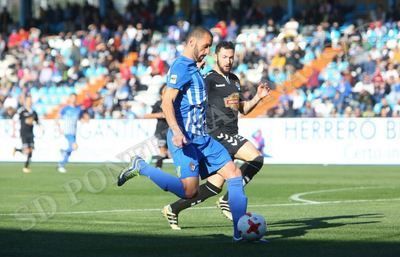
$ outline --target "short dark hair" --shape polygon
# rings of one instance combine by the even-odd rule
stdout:
[[[229,41],[222,41],[218,43],[215,50],[215,53],[218,54],[221,48],[235,50],[235,46],[234,46],[233,42]]]
[[[212,40],[213,36],[212,33],[207,29],[203,27],[199,26],[196,27],[190,31],[186,39],[186,43],[188,42],[191,37],[192,39],[192,37],[197,39],[201,38],[204,34],[208,34],[211,38]]]

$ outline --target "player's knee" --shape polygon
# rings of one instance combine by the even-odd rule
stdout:
[[[252,180],[255,175],[260,171],[263,166],[264,162],[264,160],[263,156],[257,156],[256,158],[244,164],[241,168],[242,168],[242,172],[243,178],[247,184],[250,180]]]
[[[258,156],[252,161],[251,161],[254,166],[257,167],[258,171],[259,170],[263,167],[264,163],[264,157],[260,155]]]
[[[237,167],[235,166],[233,173],[233,177],[238,177],[242,176],[241,170]]]
[[[198,192],[198,188],[191,189],[187,189],[186,187],[185,191],[185,195],[187,199],[189,199],[195,197]]]
[[[197,194],[199,186],[198,182],[199,181],[189,178],[182,180],[185,193],[185,198],[192,198]]]
[[[235,166],[237,165],[233,165],[233,167],[231,167],[228,171],[228,178],[231,178],[238,177],[242,176],[241,170],[237,167]]]

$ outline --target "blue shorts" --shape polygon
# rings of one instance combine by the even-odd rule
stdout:
[[[185,135],[190,142],[181,148],[176,147],[172,142],[172,131],[169,129],[167,136],[168,149],[170,150],[176,168],[177,176],[181,178],[193,177],[197,177],[200,175],[203,180],[211,174],[216,172],[224,166],[230,161],[232,161],[231,157],[226,149],[217,141],[208,135],[202,136],[191,134]]]

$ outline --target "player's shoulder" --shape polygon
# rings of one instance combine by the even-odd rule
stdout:
[[[17,114],[19,115],[28,116],[30,113],[26,108],[22,106],[23,107],[21,107],[17,110]]]
[[[212,70],[208,72],[204,75],[204,79],[211,80],[212,80],[218,77],[220,75],[214,70]]]
[[[187,60],[181,57],[178,57],[172,64],[170,68],[170,70],[180,71],[184,71],[188,70],[188,66],[192,63]]]
[[[232,80],[239,82],[240,81],[238,77],[238,76],[231,72],[229,74],[229,79]]]

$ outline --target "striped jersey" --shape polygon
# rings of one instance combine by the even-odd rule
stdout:
[[[64,132],[65,135],[76,135],[77,125],[78,120],[80,119],[81,113],[81,108],[78,106],[65,106],[65,107],[61,109],[60,114],[62,122],[62,128]]]
[[[183,131],[198,135],[206,135],[206,116],[207,96],[205,83],[201,74],[195,62],[191,59],[184,56],[179,56],[171,66],[167,76],[167,86],[180,90],[174,102],[175,115],[179,126],[185,130]]]

